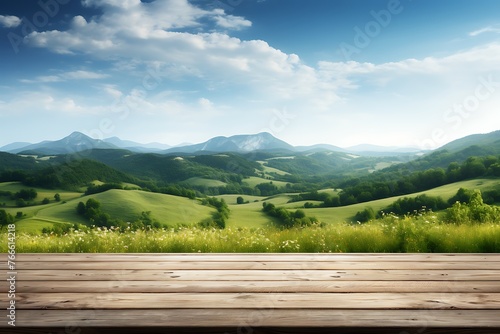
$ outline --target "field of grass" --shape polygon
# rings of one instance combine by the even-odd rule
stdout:
[[[33,252],[66,252],[73,253],[114,252],[190,253],[194,252],[241,253],[290,252],[312,253],[345,252],[382,252],[397,253],[434,252],[438,253],[459,252],[469,253],[500,252],[500,226],[498,222],[493,223],[458,225],[441,223],[432,213],[417,217],[396,218],[389,216],[381,220],[362,225],[338,224],[280,230],[273,228],[239,228],[229,227],[223,230],[215,229],[201,229],[193,227],[173,229],[151,230],[146,229],[122,233],[115,230],[92,229],[72,232],[67,235],[31,235],[23,233],[16,233],[16,251],[20,253]],[[1,233],[0,238],[0,251],[5,253],[7,249],[6,233]]]
[[[208,217],[215,211],[208,207],[200,205],[198,201],[175,196],[138,191],[111,190],[106,192],[89,196],[95,198],[101,203],[103,212],[107,213],[113,218],[125,221],[135,221],[143,211],[151,211],[152,217],[161,223],[173,226],[180,224],[192,225]],[[7,212],[15,216],[17,212],[21,212],[26,216],[16,224],[20,231],[33,232],[40,231],[44,227],[50,227],[52,223],[85,223],[84,219],[76,214],[75,207],[79,201],[86,201],[88,197],[82,197],[81,193],[70,192],[59,190],[36,189],[39,194],[37,200],[46,197],[53,199],[53,195],[57,192],[61,194],[63,201],[58,203],[52,201],[49,205],[40,205],[22,208],[5,208]],[[292,209],[302,208],[305,202],[287,203],[290,197],[284,194],[270,197],[239,195],[224,195],[216,197],[225,199],[231,211],[229,218],[226,223],[228,227],[241,228],[267,228],[273,223],[273,219],[262,213],[262,202],[266,202]],[[369,206],[376,211],[380,211],[399,198],[407,196],[400,196],[370,202],[335,208],[319,208],[303,209],[308,217],[315,217],[321,222],[329,224],[338,224],[344,222],[350,222],[355,214]],[[423,193],[433,196],[440,196],[446,200],[455,194],[459,188],[487,190],[499,186],[499,180],[491,179],[478,179],[459,182],[408,196],[413,197]],[[25,187],[18,183],[1,183],[0,190],[17,191]],[[242,196],[247,204],[236,204],[237,196]],[[254,178],[255,183],[269,181],[264,179]],[[334,189],[325,189],[324,191],[335,193]]]
[[[89,198],[94,198],[101,203],[102,211],[109,214],[113,219],[120,219],[124,221],[134,221],[138,219],[143,211],[151,211],[152,218],[156,219],[162,223],[170,226],[183,225],[192,225],[197,223],[203,219],[208,217],[216,210],[201,205],[198,201],[176,196],[133,190],[111,190],[106,192],[77,198],[63,203],[58,203],[46,205],[15,209],[8,209],[14,216],[16,211],[21,211],[27,214],[26,218],[16,223],[18,230],[26,232],[40,232],[43,227],[50,227],[52,223],[79,223],[83,224],[88,223],[85,219],[77,215],[75,208],[80,201],[85,202]]]
[[[210,188],[213,187],[223,187],[227,185],[226,183],[218,180],[208,179],[200,177],[193,177],[182,182],[182,183],[187,185],[188,186],[198,186]]]
[[[277,205],[283,205],[289,200],[289,196],[284,195],[280,195],[268,197],[242,195],[221,195],[215,197],[224,199],[228,205],[231,211],[229,218],[226,223],[226,225],[232,227],[255,228],[266,228],[273,224],[273,219],[262,212],[262,205],[263,201]],[[236,204],[236,200],[239,196],[243,197],[244,200],[250,202],[245,204]]]
[[[243,179],[243,183],[253,188],[254,187],[259,184],[263,183],[267,183],[271,182],[278,187],[285,187],[287,183],[288,182],[269,180],[264,178],[256,177],[251,177]]]
[[[429,190],[409,195],[398,196],[364,203],[360,203],[348,206],[333,208],[318,208],[304,209],[307,216],[313,216],[326,223],[330,223],[349,222],[356,213],[363,210],[367,207],[373,208],[375,212],[382,210],[400,198],[407,197],[415,197],[422,194],[426,194],[430,196],[441,196],[445,201],[455,195],[459,188],[474,189],[478,189],[482,191],[487,190],[500,185],[500,180],[496,179],[477,179],[473,180],[468,180],[446,185]],[[289,203],[284,207],[295,208],[305,204],[304,202]]]
[[[266,162],[264,161],[256,161],[262,165],[264,172],[264,173],[268,174],[270,173],[274,173],[278,175],[290,175],[290,173],[268,166]]]
[[[73,199],[81,196],[81,193],[59,189],[46,189],[34,187],[29,187],[24,185],[19,182],[4,182],[0,184],[0,191],[9,191],[13,193],[20,191],[22,189],[30,189],[32,188],[36,190],[38,195],[34,202],[37,203],[41,202],[44,198],[48,198],[52,201],[54,201],[54,194],[59,193],[61,197],[61,201],[65,201]],[[11,201],[4,197],[0,197],[0,204],[5,202],[8,206],[13,205],[15,201]]]
[[[440,196],[446,200],[455,195],[459,188],[487,190],[500,185],[499,180],[491,179],[478,179],[459,182],[443,186],[426,191],[409,195],[400,196],[342,207],[330,208],[319,208],[303,209],[304,203],[309,202],[319,204],[322,202],[312,201],[304,201],[291,203],[287,203],[290,197],[286,195],[275,196],[269,199],[264,197],[243,195],[244,200],[251,203],[240,205],[236,205],[236,198],[241,195],[231,195],[217,196],[220,198],[224,198],[230,207],[231,211],[231,215],[229,221],[230,226],[249,227],[263,227],[268,226],[271,220],[268,216],[262,215],[261,211],[263,200],[289,209],[295,209],[302,208],[308,217],[315,217],[322,222],[332,224],[337,224],[343,222],[350,222],[356,213],[363,210],[367,207],[372,207],[375,211],[379,211],[387,207],[399,198],[408,197],[414,197],[424,193],[431,196]],[[334,189],[325,189],[326,192],[337,193]],[[256,200],[260,202],[253,202]]]

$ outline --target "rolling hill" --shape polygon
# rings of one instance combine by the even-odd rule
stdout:
[[[500,130],[485,134],[476,134],[464,137],[451,142],[439,148],[438,150],[446,150],[450,152],[458,152],[466,149],[472,146],[474,146],[482,148],[490,154],[500,154]]]
[[[29,207],[22,210],[30,216],[18,222],[16,227],[20,231],[34,231],[33,226],[41,228],[49,226],[54,223],[73,223],[90,224],[77,214],[75,209],[79,201],[85,202],[89,198],[93,198],[99,201],[103,212],[108,213],[112,218],[122,220],[126,222],[132,222],[138,219],[142,212],[150,211],[152,218],[172,227],[180,225],[193,225],[210,216],[214,211],[214,209],[201,205],[198,201],[180,197],[134,190],[110,190],[103,193],[71,199],[65,202],[42,206]],[[19,209],[8,209],[10,211],[19,210]]]

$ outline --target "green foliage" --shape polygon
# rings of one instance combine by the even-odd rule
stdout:
[[[117,183],[103,183],[105,184],[97,185],[92,185],[94,184],[89,185],[86,191],[85,190],[85,195],[90,195],[99,193],[104,192],[108,190],[115,189],[123,189],[122,185]]]
[[[37,196],[38,195],[35,189],[21,189],[20,191],[15,193],[14,196],[15,199],[22,199],[26,201],[29,201],[35,199]]]
[[[196,195],[195,191],[189,189],[181,186],[179,185],[169,185],[171,186],[162,187],[157,190],[157,192],[176,196],[185,197],[191,199],[195,199]]]
[[[456,224],[479,223],[485,223],[495,221],[500,221],[500,208],[495,206],[491,206],[483,202],[481,191],[475,190],[470,197],[469,203],[462,203],[458,201],[450,208],[447,210],[446,217],[447,221]]]
[[[256,189],[258,189],[261,196],[271,196],[279,193],[278,187],[271,182],[267,183],[261,183],[255,186]]]
[[[227,204],[224,199],[218,199],[214,197],[204,198],[202,201],[202,205],[205,205],[213,207],[218,211],[214,213],[213,212],[212,217],[203,220],[197,225],[203,228],[215,228],[224,229],[226,226],[226,222],[230,214],[230,210]]]
[[[297,195],[293,195],[289,202],[290,203],[301,201],[307,201],[311,200],[318,201],[322,201],[323,203],[319,205],[315,205],[311,203],[306,203],[304,207],[306,208],[319,207],[336,207],[340,206],[340,200],[339,196],[326,193],[327,192],[310,191],[312,192],[302,193]]]
[[[24,207],[28,206],[28,204],[24,199],[20,198],[19,197],[16,201],[16,206],[19,207]]]
[[[45,205],[50,203],[50,199],[49,198],[45,198],[42,200],[42,204]]]
[[[55,188],[70,189],[76,189],[92,182],[97,179],[103,182],[112,183],[117,183],[126,182],[133,183],[137,180],[100,162],[87,159],[78,159],[72,160],[63,162],[42,170],[35,172],[25,179],[24,183],[30,186],[37,186],[51,189]]]
[[[86,218],[89,222],[98,226],[110,226],[111,221],[110,220],[110,216],[107,214],[102,212],[100,208],[101,207],[100,202],[90,197],[85,204],[83,202],[79,202],[76,208],[77,213],[82,216]]]
[[[54,200],[57,202],[60,202],[61,201],[61,197],[59,193],[56,193],[54,196]]]
[[[382,219],[363,224],[338,224],[324,225],[316,224],[309,227],[301,227],[285,229],[250,229],[246,228],[204,229],[194,227],[163,230],[150,229],[143,226],[137,230],[116,228],[88,228],[84,226],[75,227],[70,224],[55,224],[55,233],[49,229],[45,230],[46,235],[36,236],[22,233],[16,234],[16,250],[21,253],[41,252],[46,253],[73,253],[77,252],[96,253],[195,253],[199,252],[210,253],[265,253],[297,252],[302,253],[340,253],[359,252],[370,253],[374,252],[391,253],[500,253],[500,225],[497,221],[481,224],[443,224],[433,213],[426,213],[421,216],[404,217],[400,218],[388,214]],[[7,233],[0,233],[0,252],[7,252]]]
[[[464,188],[460,188],[455,195],[448,200],[448,202],[451,206],[452,205],[457,202],[463,203],[467,203],[469,202],[472,195],[473,195],[473,191]]]
[[[373,209],[374,208],[368,207],[362,211],[358,211],[354,217],[354,220],[361,223],[365,223],[376,218],[376,215]]]
[[[312,217],[306,217],[305,212],[302,210],[290,211],[282,207],[278,208],[272,203],[263,202],[263,206],[262,211],[268,215],[277,219],[278,226],[285,228],[290,228],[298,226],[309,226],[318,222],[316,218]]]
[[[5,210],[1,209],[0,212],[0,229],[4,227],[2,226],[6,226],[10,224],[14,223],[14,219],[11,214],[7,213]]]
[[[399,215],[411,214],[419,211],[422,209],[437,211],[442,210],[448,207],[447,203],[440,197],[430,196],[423,194],[413,198],[405,197],[397,200],[383,211],[392,212]]]

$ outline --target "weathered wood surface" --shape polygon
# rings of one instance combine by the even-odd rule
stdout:
[[[100,328],[108,327],[231,328],[255,328],[254,332],[267,327],[294,328],[413,328],[419,333],[431,332],[435,329],[452,328],[456,333],[487,329],[492,333],[500,332],[500,255],[496,254],[16,254],[16,326],[27,328],[65,328],[69,326]],[[7,292],[0,295],[1,319],[6,319]],[[1,280],[0,287],[2,291],[8,291],[6,280]],[[2,254],[1,261],[6,269],[6,255]],[[7,329],[7,321],[2,320],[0,326]]]

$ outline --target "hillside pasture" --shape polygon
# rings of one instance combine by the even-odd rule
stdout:
[[[271,173],[283,176],[286,175],[290,175],[290,173],[286,172],[276,168],[271,167],[267,165],[267,162],[263,161],[258,161],[256,162],[260,163],[263,168],[264,173],[270,176]]]
[[[400,198],[409,197],[415,197],[419,195],[425,194],[429,196],[441,196],[445,201],[455,195],[459,188],[474,189],[478,189],[482,191],[491,189],[500,186],[500,180],[496,179],[473,179],[475,180],[470,180],[458,182],[446,185],[429,190],[424,191],[407,195],[397,196],[384,199],[340,207],[328,208],[318,208],[304,209],[307,216],[314,216],[323,222],[328,223],[350,222],[352,218],[358,211],[362,211],[367,207],[371,207],[376,212],[382,210]],[[305,204],[305,200],[304,202],[299,202],[287,204],[286,207],[295,208],[302,204]]]
[[[219,187],[223,187],[227,185],[227,183],[218,180],[210,179],[199,177],[193,177],[181,182],[182,185],[198,187],[215,188]]]
[[[0,191],[9,191],[13,193],[17,192],[23,189],[34,189],[37,193],[37,198],[33,201],[36,203],[41,202],[44,198],[48,198],[52,201],[54,201],[54,194],[59,193],[61,197],[61,201],[65,201],[80,197],[82,193],[71,191],[64,190],[60,189],[45,189],[43,188],[26,186],[19,182],[4,182],[0,184]],[[4,198],[0,197],[0,202],[6,202]]]
[[[286,187],[287,182],[271,180],[259,177],[251,177],[247,178],[244,178],[242,182],[248,186],[252,187],[252,188],[258,185],[259,184],[265,183],[269,183],[271,182],[278,187]]]
[[[60,203],[22,208],[13,208],[6,210],[13,215],[18,211],[22,211],[27,217],[16,223],[20,230],[30,232],[36,231],[40,232],[42,227],[49,227],[54,223],[72,223],[90,224],[85,219],[76,213],[76,205],[81,201],[85,203],[89,198],[93,198],[100,202],[103,213],[109,214],[112,219],[118,219],[132,222],[138,219],[142,212],[151,211],[152,217],[162,223],[170,226],[185,225],[194,225],[203,219],[209,217],[215,210],[209,207],[201,205],[198,201],[176,196],[133,190],[111,190],[101,193],[77,198],[64,203]]]

